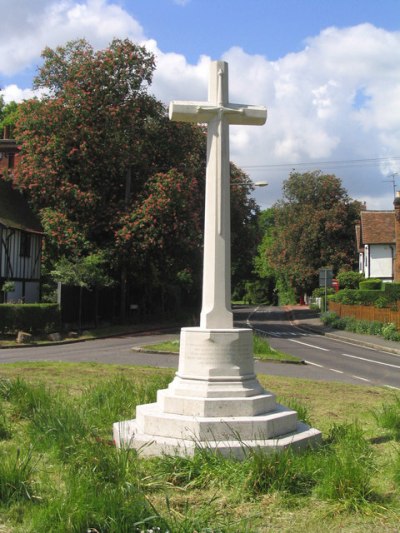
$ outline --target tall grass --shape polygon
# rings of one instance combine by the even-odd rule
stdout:
[[[24,516],[19,517],[22,532],[82,533],[90,530],[102,533],[135,533],[141,531],[159,531],[164,533],[254,531],[258,528],[247,527],[243,513],[233,510],[236,506],[245,508],[257,502],[263,502],[266,495],[289,501],[296,500],[298,508],[309,502],[333,504],[341,510],[354,514],[374,503],[376,498],[372,478],[377,472],[372,446],[357,423],[332,425],[319,449],[296,453],[290,449],[268,454],[258,449],[248,449],[244,461],[223,457],[205,448],[199,448],[193,457],[163,456],[146,460],[133,450],[116,450],[110,441],[111,423],[126,417],[133,417],[137,404],[154,401],[157,389],[165,387],[169,378],[157,377],[153,380],[130,380],[120,376],[87,388],[78,397],[59,390],[30,384],[20,379],[0,382],[0,406],[5,406],[7,424],[12,424],[11,439],[0,442],[0,509],[13,516],[11,510],[28,502]],[[387,459],[394,482],[400,486],[400,450]],[[301,418],[310,419],[309,410],[293,399],[291,407],[301,412]],[[20,442],[27,443],[27,452],[19,451],[13,444],[16,433]]]
[[[319,453],[320,465],[316,494],[320,497],[340,503],[347,509],[357,510],[369,502],[374,501],[375,496],[372,490],[371,480],[375,469],[371,445],[366,439],[361,429],[357,423],[338,425],[332,426],[327,438],[327,444],[323,450],[323,453]]]
[[[30,448],[25,453],[18,449],[13,453],[7,453],[3,450],[0,454],[0,501],[8,505],[14,501],[25,500],[31,500],[34,493],[34,484],[33,480],[34,468],[32,457],[32,449]]]
[[[372,413],[375,419],[378,426],[384,429],[388,430],[395,440],[400,441],[400,396],[394,395],[391,403],[382,404],[382,408]]]

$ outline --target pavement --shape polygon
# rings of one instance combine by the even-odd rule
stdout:
[[[350,343],[371,348],[378,350],[400,355],[400,342],[386,340],[381,337],[372,335],[352,333],[347,331],[334,329],[324,325],[319,317],[319,313],[309,308],[308,306],[297,305],[295,306],[285,306],[286,311],[290,313],[291,321],[297,326],[312,332],[327,336],[328,337]]]

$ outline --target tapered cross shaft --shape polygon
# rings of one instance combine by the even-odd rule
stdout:
[[[171,120],[208,124],[207,137],[207,156],[203,270],[202,307],[199,327],[207,329],[229,329],[233,327],[233,318],[231,306],[230,202],[229,124],[264,125],[267,113],[265,107],[229,103],[228,88],[228,63],[215,60],[210,66],[208,102],[171,102],[169,114]]]

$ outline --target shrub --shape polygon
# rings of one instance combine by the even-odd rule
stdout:
[[[359,283],[364,280],[364,275],[358,272],[352,271],[342,271],[338,273],[337,278],[339,282],[339,287],[342,289],[356,289],[359,287]]]
[[[374,279],[370,278],[370,279],[363,281],[362,280],[359,284],[359,288],[362,290],[382,290],[382,280],[378,279]]]
[[[375,290],[355,289],[344,289],[339,291],[334,295],[330,296],[330,299],[335,302],[340,303],[347,305],[375,305],[375,302],[378,301],[384,297],[381,290],[373,289]]]
[[[14,333],[20,330],[26,331],[32,333],[47,333],[59,330],[61,326],[61,317],[60,310],[57,304],[0,304],[0,333]]]
[[[315,289],[314,289],[312,293],[312,297],[315,298],[324,297],[325,295],[325,289],[324,287],[320,287]],[[335,290],[332,288],[327,288],[326,290],[326,294],[329,295],[331,295],[335,294]]]
[[[395,324],[393,323],[389,323],[382,326],[382,335],[386,340],[399,341],[400,339],[400,332],[398,332]]]
[[[385,297],[391,302],[395,302],[399,300],[400,300],[400,283],[385,283],[384,286]]]

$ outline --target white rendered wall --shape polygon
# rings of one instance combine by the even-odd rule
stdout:
[[[369,245],[369,256],[370,262],[369,277],[374,278],[393,278],[393,253],[392,248],[388,245]],[[367,271],[365,276],[368,277]]]

